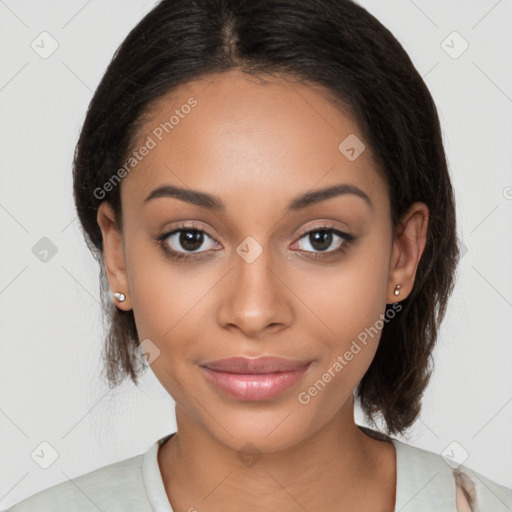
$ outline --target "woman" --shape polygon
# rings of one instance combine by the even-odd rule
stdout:
[[[348,0],[163,0],[132,30],[115,55],[90,105],[74,158],[74,196],[86,240],[100,264],[105,310],[111,323],[107,341],[107,377],[114,387],[128,376],[135,382],[148,365],[176,403],[177,432],[156,441],[146,453],[99,469],[36,494],[10,509],[15,512],[34,510],[254,511],[258,510],[487,511],[512,510],[512,491],[459,464],[447,464],[440,456],[393,439],[416,421],[431,370],[430,358],[452,289],[458,258],[454,196],[447,167],[436,108],[430,94],[405,51],[387,29],[361,7]],[[354,397],[370,421],[382,420],[386,434],[359,426],[354,422]]]

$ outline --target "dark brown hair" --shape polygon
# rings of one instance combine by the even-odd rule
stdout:
[[[73,168],[75,202],[87,244],[99,263],[105,326],[108,331],[104,355],[107,380],[113,388],[129,376],[135,384],[144,367],[133,353],[139,343],[133,313],[117,309],[112,301],[104,267],[101,231],[96,220],[98,207],[105,200],[111,203],[121,229],[120,184],[107,193],[101,187],[111,179],[133,149],[135,137],[150,104],[180,85],[209,74],[236,68],[250,74],[278,75],[320,87],[351,114],[377,161],[388,186],[394,228],[413,202],[423,201],[430,210],[427,241],[410,295],[400,303],[402,308],[383,328],[377,354],[357,388],[357,395],[368,420],[375,420],[380,414],[389,433],[401,433],[414,422],[420,412],[422,395],[432,372],[431,355],[454,283],[454,277],[459,255],[456,232],[455,203],[444,150],[438,114],[430,93],[406,52],[392,34],[371,14],[351,0],[161,0],[131,31],[116,52],[91,101],[76,149]]]

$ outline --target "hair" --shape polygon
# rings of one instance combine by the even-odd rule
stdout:
[[[349,112],[369,146],[388,187],[393,230],[414,201],[422,201],[430,208],[426,245],[418,266],[412,291],[401,303],[402,307],[383,328],[375,357],[357,387],[356,394],[366,418],[374,423],[377,417],[384,420],[388,434],[401,433],[415,421],[421,410],[421,399],[433,371],[432,353],[454,284],[454,275],[459,259],[454,196],[446,161],[437,109],[427,87],[406,52],[390,31],[365,9],[350,0],[161,0],[131,31],[115,53],[89,105],[76,148],[73,162],[74,198],[87,245],[100,265],[100,280],[104,325],[106,332],[103,372],[112,388],[128,377],[137,385],[138,378],[145,368],[134,355],[139,343],[133,312],[120,310],[112,302],[105,271],[101,230],[97,222],[98,206],[107,200],[113,209],[118,227],[122,229],[121,183],[99,199],[95,192],[111,179],[133,149],[136,136],[150,105],[180,85],[216,73],[237,69],[252,75],[279,76],[321,88],[332,101]]]

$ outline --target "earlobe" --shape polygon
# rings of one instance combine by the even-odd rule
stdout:
[[[106,200],[98,207],[97,217],[97,221],[102,233],[103,245],[103,256],[109,285],[114,303],[119,308],[126,311],[131,309],[125,263],[122,233],[118,227],[112,207]]]
[[[428,225],[429,212],[428,208],[424,203],[415,202],[401,220],[398,226],[393,244],[393,251],[392,255],[389,275],[387,303],[397,302],[397,295],[401,301],[409,295],[413,287],[418,266],[426,244]],[[397,285],[401,286],[397,289]]]

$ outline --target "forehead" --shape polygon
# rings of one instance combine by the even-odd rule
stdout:
[[[175,89],[155,102],[147,112],[132,149],[138,152],[137,163],[124,178],[122,190],[123,204],[128,198],[131,203],[141,204],[150,192],[159,185],[172,184],[184,188],[199,189],[224,198],[226,203],[240,199],[242,193],[250,192],[251,197],[275,197],[277,192],[289,198],[309,190],[341,183],[349,183],[361,188],[372,197],[372,202],[385,202],[383,183],[379,175],[371,150],[354,120],[326,97],[325,90],[317,86],[299,84],[284,77],[265,78],[264,82],[238,71],[230,71],[190,82]]]

